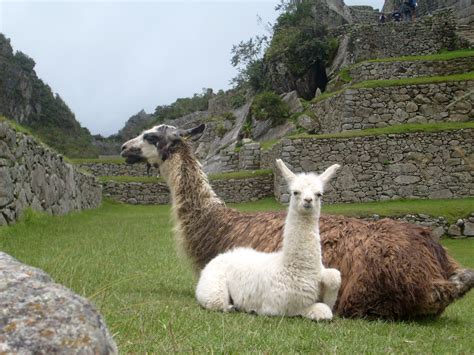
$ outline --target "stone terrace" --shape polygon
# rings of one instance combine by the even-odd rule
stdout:
[[[262,161],[271,166],[276,158],[281,158],[292,167],[295,172],[322,171],[328,166],[335,163],[341,164],[342,168],[333,183],[335,189],[325,194],[325,203],[371,201],[404,198],[460,198],[474,195],[474,169],[472,163],[474,155],[474,129],[465,129],[432,133],[416,133],[344,138],[303,138],[285,139],[263,155]],[[282,202],[288,202],[287,186],[275,170],[275,196]]]
[[[321,133],[335,133],[343,131],[387,126],[396,124],[413,123],[432,123],[450,121],[468,121],[474,119],[473,101],[474,97],[474,81],[449,81],[440,83],[392,86],[371,88],[349,89],[313,104],[310,110],[315,114],[321,125]]]

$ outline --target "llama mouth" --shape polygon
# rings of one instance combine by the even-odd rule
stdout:
[[[126,157],[126,163],[129,164],[143,163],[147,163],[146,159],[140,156],[132,155]]]

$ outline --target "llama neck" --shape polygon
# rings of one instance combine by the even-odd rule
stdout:
[[[291,268],[295,268],[299,270],[308,269],[314,269],[321,270],[323,266],[321,256],[321,249],[319,229],[319,212],[308,214],[302,214],[295,211],[290,207],[285,223],[283,245],[283,262],[285,267]]]
[[[173,209],[177,217],[180,222],[201,216],[212,209],[214,205],[222,205],[223,203],[216,195],[209,184],[207,177],[203,171],[200,164],[196,159],[191,151],[190,146],[185,143],[179,147],[165,163],[161,165],[160,172],[167,182],[171,195]]]

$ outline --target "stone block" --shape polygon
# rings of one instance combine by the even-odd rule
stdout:
[[[469,220],[464,222],[464,227],[463,234],[470,237],[474,236],[474,222],[473,222]]]
[[[3,352],[10,353],[77,353],[118,354],[118,349],[107,328],[103,319],[92,304],[63,286],[57,284],[46,274],[40,270],[20,263],[8,255],[0,252],[0,277],[2,284],[0,291],[0,303],[2,310],[2,320],[7,326],[3,328],[2,337],[0,345]],[[6,327],[12,329],[12,331],[6,331]]]
[[[447,234],[450,236],[460,236],[462,235],[461,230],[461,228],[455,224],[451,225],[448,228]]]

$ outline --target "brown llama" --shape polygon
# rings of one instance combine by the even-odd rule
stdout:
[[[398,320],[440,315],[448,305],[468,292],[474,285],[474,270],[460,268],[458,264],[448,256],[444,248],[433,239],[429,229],[407,223],[385,219],[373,222],[340,216],[320,215],[320,229],[324,266],[341,270],[342,283],[334,310],[336,314],[346,317],[380,318]],[[286,213],[282,212],[243,213],[227,207],[216,195],[210,186],[206,176],[194,155],[187,138],[196,138],[204,131],[204,124],[189,130],[181,130],[171,126],[158,125],[122,145],[122,156],[126,158],[128,163],[146,162],[158,166],[170,189],[175,227],[175,236],[180,248],[192,262],[198,272],[212,259],[219,254],[235,247],[250,247],[262,252],[272,252],[282,248],[282,233]]]

